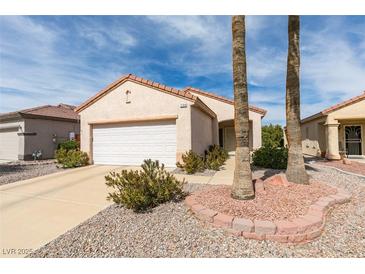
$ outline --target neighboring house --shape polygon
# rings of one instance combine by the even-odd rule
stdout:
[[[351,157],[365,157],[365,92],[360,95],[326,109],[318,113],[306,118],[301,121],[302,138],[303,152],[309,155],[325,157],[333,160],[340,159],[341,152]]]
[[[54,153],[59,142],[78,137],[80,129],[78,115],[74,110],[75,106],[60,104],[56,106],[47,105],[8,113],[0,114],[0,160],[31,160],[33,152],[41,150],[42,155],[42,159],[54,158]]]
[[[76,110],[80,114],[81,126],[81,149],[89,154],[91,161],[96,164],[139,165],[145,159],[149,158],[159,160],[167,166],[175,166],[176,162],[181,160],[182,153],[192,150],[202,155],[211,144],[220,144],[228,150],[233,151],[235,147],[235,143],[233,123],[234,113],[233,102],[228,99],[192,88],[187,88],[179,90],[129,74],[119,79],[79,106]],[[261,147],[261,119],[267,111],[254,107],[250,107],[250,122],[252,130],[252,149]]]

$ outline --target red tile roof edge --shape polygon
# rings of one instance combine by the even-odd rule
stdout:
[[[132,74],[128,74],[121,77],[100,91],[95,95],[84,102],[75,109],[76,112],[80,112],[94,102],[101,98],[113,89],[119,86],[128,80],[137,83],[147,86],[172,95],[184,98],[190,101],[195,101],[197,97],[193,95],[188,91],[180,90],[149,80],[142,78]]]
[[[194,92],[198,94],[204,95],[211,98],[233,105],[234,104],[234,100],[232,100],[223,96],[218,95],[213,93],[201,90],[196,88],[191,87],[187,87],[183,89],[185,90]],[[264,116],[266,115],[267,111],[261,108],[251,105],[249,107],[250,110],[258,113],[263,115]]]
[[[334,111],[347,106],[365,99],[365,91],[363,91],[363,94],[359,95],[344,101],[340,103],[334,105],[319,112],[307,117],[302,119],[300,123],[304,123],[315,119],[326,115]]]
[[[365,91],[363,91],[363,94],[359,95],[344,101],[326,109],[320,112],[323,114],[327,114],[331,112],[341,108],[357,102],[362,100],[365,99]]]
[[[20,116],[31,116],[44,117],[44,118],[48,117],[64,119],[73,120],[78,120],[78,115],[74,110],[75,106],[74,106],[61,103],[60,104],[53,106],[55,105],[44,105],[36,107],[5,113],[0,114],[0,118],[6,119],[8,118]],[[62,108],[62,111],[57,113],[57,112],[59,108]],[[42,112],[46,110],[49,110],[49,112]]]

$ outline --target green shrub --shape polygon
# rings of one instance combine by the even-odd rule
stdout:
[[[184,195],[183,188],[185,181],[178,181],[175,177],[165,170],[163,164],[160,166],[159,162],[148,159],[141,165],[142,170],[138,171],[126,170],[122,170],[121,173],[111,172],[109,175],[105,176],[107,186],[111,187],[115,190],[113,193],[109,193],[107,199],[115,202],[135,211],[142,211],[151,208],[168,201],[181,199]]]
[[[288,152],[287,148],[281,147],[276,147],[264,146],[254,152],[252,160],[253,160],[253,165],[266,168],[281,169],[285,169],[287,166]]]
[[[58,143],[57,149],[64,149],[68,151],[69,150],[79,150],[79,148],[80,146],[78,141],[74,140],[68,140],[63,142],[59,144]]]
[[[88,165],[89,161],[89,159],[87,153],[77,150],[67,150],[63,148],[61,148],[56,151],[56,159],[58,163],[62,165],[63,168],[73,168]]]
[[[199,155],[191,150],[182,155],[182,159],[183,163],[176,163],[176,166],[182,169],[187,173],[189,174],[193,174],[197,172],[201,172],[205,170],[205,167],[204,158]]]
[[[219,170],[220,168],[225,162],[228,158],[228,152],[219,146],[217,145],[211,145],[208,150],[205,161],[206,165],[207,168],[213,170]]]
[[[284,145],[284,136],[282,127],[279,125],[275,125],[269,124],[271,125],[266,125],[262,127],[262,145],[265,147],[283,147]]]

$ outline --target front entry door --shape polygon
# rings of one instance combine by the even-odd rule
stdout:
[[[347,155],[361,155],[362,153],[362,145],[361,126],[345,126],[345,139]]]
[[[235,140],[235,131],[234,127],[226,127],[224,131],[224,149],[228,151],[229,152],[235,151],[236,147]]]

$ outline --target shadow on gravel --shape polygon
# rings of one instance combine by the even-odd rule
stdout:
[[[16,173],[25,170],[25,166],[21,165],[1,165],[0,163],[0,176],[3,175],[7,174]]]
[[[264,174],[265,175],[260,178],[263,180],[264,180],[274,175],[285,172],[284,170],[280,170],[268,169],[269,170],[265,170]]]
[[[305,164],[305,169],[311,171],[319,172],[320,170],[314,167],[307,164]]]

